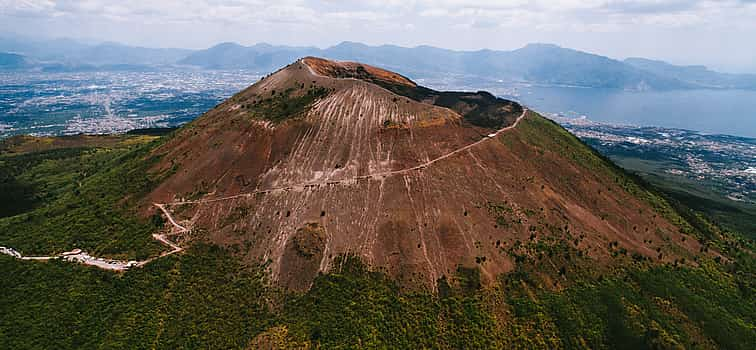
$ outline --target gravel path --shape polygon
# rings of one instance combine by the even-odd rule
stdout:
[[[140,261],[125,261],[93,257],[87,253],[77,249],[54,256],[24,256],[19,252],[11,248],[0,247],[0,254],[8,255],[23,260],[47,261],[53,259],[60,259],[92,266],[111,271],[125,271],[132,267],[141,267],[156,259],[178,253],[185,249],[168,239],[169,236],[184,234],[191,231],[175,221],[166,205],[197,204],[221,201],[244,197],[250,197],[256,194],[264,194],[283,191],[298,190],[325,185],[333,185],[352,182],[363,179],[384,177],[404,174],[414,171],[421,170],[438,162],[458,154],[489,140],[495,138],[504,132],[515,128],[526,115],[528,110],[524,108],[522,113],[513,124],[486,136],[480,140],[428,161],[414,167],[397,170],[359,176],[344,180],[334,181],[323,181],[261,190],[224,197],[191,201],[179,201],[165,204],[153,203],[166,217],[173,227],[170,234],[152,234],[154,239],[171,248],[157,256]]]

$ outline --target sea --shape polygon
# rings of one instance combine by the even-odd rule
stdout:
[[[511,96],[537,111],[577,118],[586,118],[592,121],[633,126],[651,126],[689,130],[712,134],[720,134],[756,138],[756,91],[736,90],[703,90],[643,91],[628,91],[624,90],[568,87],[524,87],[517,90],[517,96]]]
[[[84,133],[106,133],[123,132],[137,128],[177,126],[192,120],[228,97],[259,80],[263,73],[247,71],[163,70],[154,72],[0,73],[0,137],[22,134],[45,135],[62,135]],[[488,90],[500,96],[515,99],[539,112],[614,124],[676,128],[714,134],[756,137],[756,91],[729,90],[628,91],[615,89],[539,86],[484,82],[468,79],[463,83],[453,79],[418,79],[433,88],[461,90]]]

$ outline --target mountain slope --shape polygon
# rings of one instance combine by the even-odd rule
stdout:
[[[582,86],[604,88],[624,88],[641,89],[654,88],[658,89],[681,88],[686,87],[685,83],[674,79],[656,75],[636,68],[606,57],[546,44],[531,44],[502,56],[490,63],[500,69],[509,69],[521,75],[522,80],[549,84]]]
[[[31,63],[25,56],[13,53],[6,53],[0,52],[0,69],[11,70],[25,69],[31,66]]]
[[[652,60],[641,58],[627,58],[624,62],[635,67],[652,73],[686,82],[693,86],[704,88],[727,89],[752,89],[756,88],[756,75],[748,74],[728,74],[712,71],[703,66],[677,66],[662,61]]]
[[[66,56],[68,60],[94,65],[111,65],[122,64],[145,65],[167,65],[172,64],[192,53],[192,50],[185,49],[163,48],[151,48],[128,46],[115,43],[102,43],[77,52],[74,54]]]
[[[259,44],[249,47],[242,46],[234,43],[221,43],[210,48],[193,53],[178,61],[179,64],[186,65],[193,65],[208,69],[237,69],[241,68],[246,69],[252,69],[260,71],[271,71],[277,68],[295,60],[300,57],[316,53],[319,50],[315,48],[306,48],[282,46],[273,46],[266,44]]]
[[[8,348],[242,348],[524,348],[604,348],[617,349],[702,348],[751,349],[756,337],[754,324],[756,280],[753,242],[723,231],[696,212],[675,204],[675,210],[660,195],[591,150],[561,127],[514,103],[484,93],[442,92],[424,88],[398,74],[358,63],[336,62],[309,57],[281,69],[180,129],[162,138],[134,135],[52,138],[16,137],[0,144],[0,180],[4,205],[0,220],[0,245],[48,255],[79,247],[106,257],[143,258],[162,251],[150,235],[170,232],[174,219],[193,230],[175,239],[184,249],[119,274],[61,260],[27,261],[0,253],[0,274],[7,277],[0,298],[0,336]]]
[[[91,70],[101,66],[104,71],[110,69],[109,67],[120,65],[145,65],[153,66],[174,64],[193,52],[193,50],[172,48],[151,48],[132,46],[109,42],[97,44],[87,44],[68,39],[41,40],[4,38],[0,36],[0,51],[16,52],[24,55],[35,61],[42,62],[35,66],[59,68],[64,67],[73,70]]]
[[[714,88],[719,89],[756,89],[756,78],[751,74],[728,74],[711,71],[701,66],[675,66],[665,62],[638,58],[629,58],[623,61],[548,44],[530,44],[522,48],[510,51],[485,50],[471,51],[457,51],[427,46],[409,48],[391,45],[371,46],[354,42],[344,42],[328,48],[279,46],[262,43],[251,46],[244,46],[234,43],[222,43],[204,50],[135,47],[116,43],[86,44],[69,39],[61,39],[41,41],[0,37],[0,51],[15,52],[29,57],[31,61],[45,63],[26,66],[22,68],[41,68],[48,71],[77,71],[134,69],[145,70],[160,66],[194,66],[206,69],[249,69],[261,72],[268,72],[304,56],[320,56],[332,59],[358,61],[387,68],[420,78],[447,77],[451,74],[478,78],[540,84],[637,90],[654,89]]]
[[[274,280],[294,289],[306,289],[318,273],[333,270],[336,257],[352,253],[406,285],[435,288],[438,280],[462,268],[480,268],[484,283],[492,283],[500,274],[512,271],[519,256],[540,253],[527,250],[531,243],[575,241],[575,248],[599,261],[607,260],[616,246],[643,258],[670,261],[699,250],[700,244],[681,235],[680,218],[651,194],[637,186],[563,129],[514,103],[483,93],[439,92],[420,87],[403,76],[366,65],[307,58],[281,69],[186,126],[155,152],[162,160],[155,170],[179,169],[149,194],[147,203],[168,203],[184,221],[209,234],[211,241],[234,248],[249,261],[268,262]]]
[[[641,89],[653,88],[662,89],[691,87],[690,85],[675,78],[639,69],[629,64],[601,56],[544,44],[531,44],[513,51],[482,50],[478,51],[456,51],[425,46],[408,48],[390,45],[372,46],[351,42],[345,42],[325,49],[301,47],[274,46],[263,44],[247,47],[231,43],[227,43],[194,53],[179,63],[215,69],[244,68],[265,71],[288,63],[300,56],[317,55],[332,59],[357,61],[380,66],[416,76],[432,76],[454,74],[481,76],[489,78],[522,81],[544,84],[573,85],[589,87]]]

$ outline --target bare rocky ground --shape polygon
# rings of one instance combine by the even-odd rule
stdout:
[[[331,271],[338,255],[353,254],[405,284],[433,288],[438,279],[452,274],[460,267],[480,267],[485,284],[514,268],[517,246],[557,238],[574,242],[576,247],[598,261],[608,261],[615,245],[644,257],[667,261],[699,250],[699,242],[685,239],[677,226],[627,187],[627,182],[615,169],[567,132],[533,112],[524,111],[519,105],[481,93],[443,93],[423,88],[398,75],[365,65],[307,58],[294,63],[269,76],[200,117],[154,152],[164,159],[154,170],[179,169],[147,196],[143,215],[150,215],[156,209],[146,203],[169,203],[173,215],[192,224],[192,230],[205,233],[212,242],[233,248],[244,259],[268,264],[273,279],[296,289],[305,289],[318,273]],[[292,111],[290,107],[312,96],[313,91],[323,92],[301,109]],[[307,227],[317,227],[318,237],[301,238]],[[307,255],[290,248],[308,241]],[[479,121],[498,122],[502,128],[489,127]]]

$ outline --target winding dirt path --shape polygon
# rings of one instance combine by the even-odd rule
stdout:
[[[320,186],[341,184],[347,182],[352,182],[365,179],[401,175],[414,171],[421,170],[438,162],[470,149],[489,140],[494,139],[504,132],[514,129],[527,114],[528,109],[523,108],[523,112],[515,121],[512,125],[502,128],[491,134],[486,135],[481,139],[475,142],[413,167],[358,176],[340,180],[326,180],[315,182],[310,182],[301,184],[257,190],[234,195],[216,198],[185,201],[176,201],[164,205],[203,204],[245,197],[250,197],[256,194],[264,194],[292,190],[302,190],[306,188],[316,187]],[[160,208],[168,215],[167,210],[161,205]]]
[[[400,175],[415,171],[421,170],[436,163],[470,149],[516,127],[522,119],[526,117],[528,109],[524,108],[522,113],[512,125],[500,129],[495,132],[484,137],[480,140],[418,165],[413,167],[402,169],[358,176],[343,180],[333,181],[327,180],[290,186],[265,189],[225,197],[188,201],[179,201],[168,203],[153,203],[169,221],[173,227],[170,233],[164,234],[152,234],[154,239],[171,248],[171,249],[153,257],[140,261],[125,261],[93,257],[78,249],[55,256],[24,256],[12,248],[0,247],[0,254],[9,255],[22,260],[30,260],[45,261],[53,259],[62,259],[113,271],[125,271],[132,267],[141,267],[157,259],[181,252],[185,249],[168,239],[169,236],[181,235],[189,232],[189,229],[177,223],[166,206],[173,205],[210,203],[244,197],[250,197],[256,194],[262,194],[297,189],[302,190],[307,188],[345,183],[363,179]]]
[[[11,248],[4,247],[0,247],[0,253],[14,257],[21,260],[47,261],[54,259],[62,259],[67,261],[80,263],[86,265],[94,266],[102,269],[114,271],[125,271],[132,267],[141,267],[156,259],[177,253],[183,251],[183,248],[168,239],[167,236],[179,235],[189,232],[189,230],[175,221],[169,211],[165,209],[164,205],[155,203],[154,205],[160,209],[173,226],[172,232],[168,234],[153,234],[152,237],[156,240],[170,247],[171,250],[163,252],[160,255],[140,261],[126,261],[111,259],[100,258],[92,256],[87,253],[77,249],[62,253],[56,256],[24,256],[19,252]]]

